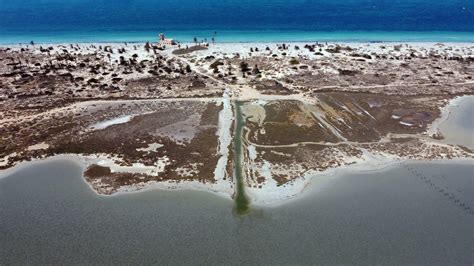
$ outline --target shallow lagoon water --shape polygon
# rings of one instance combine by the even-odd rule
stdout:
[[[409,164],[415,171],[399,166],[381,171],[353,174],[344,174],[338,177],[315,180],[302,197],[277,207],[253,207],[247,216],[234,215],[232,201],[204,192],[151,190],[146,192],[108,197],[96,195],[82,179],[82,168],[77,164],[68,160],[53,159],[24,167],[0,180],[0,247],[0,263],[115,263],[120,262],[210,264],[227,263],[277,264],[318,262],[323,263],[412,263],[471,264],[473,246],[473,213],[448,198],[411,172],[421,173],[438,186],[442,187],[468,206],[474,207],[473,163],[425,163]]]
[[[443,134],[447,143],[450,143],[464,146],[471,149],[474,149],[474,96],[464,96],[453,108],[447,120],[439,126],[442,134]]]

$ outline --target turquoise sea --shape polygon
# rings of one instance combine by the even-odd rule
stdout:
[[[217,42],[293,42],[306,41],[310,42],[317,41],[358,42],[460,42],[467,43],[474,42],[474,33],[466,32],[405,32],[398,31],[394,32],[378,31],[343,31],[325,32],[303,31],[275,31],[271,30],[267,31],[243,30],[226,30],[224,31],[219,31],[216,38]],[[157,40],[159,31],[91,31],[83,32],[61,31],[62,32],[39,33],[11,33],[3,35],[0,44],[10,44],[27,43],[32,40],[37,43],[67,43],[76,42],[80,43],[97,42],[97,43],[104,42],[110,43],[119,42],[144,42]],[[213,31],[205,30],[191,30],[187,31],[166,31],[167,35],[181,42],[192,42],[194,37],[204,40],[205,38],[209,40],[213,37]]]
[[[423,0],[376,1],[362,0],[295,0],[291,1],[275,0],[203,0],[199,1],[187,0],[61,0],[36,0],[14,1],[0,0],[0,43],[5,44],[26,43],[32,41],[39,43],[83,42],[140,42],[156,40],[158,33],[162,32],[182,42],[191,42],[194,37],[211,39],[215,33],[217,42],[344,41],[425,41],[456,42],[474,42],[474,1],[462,0],[433,1]]]

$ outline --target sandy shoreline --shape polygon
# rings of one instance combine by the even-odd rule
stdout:
[[[145,184],[142,186],[139,185],[131,187],[122,187],[118,192],[108,195],[100,193],[93,188],[92,184],[88,183],[82,175],[82,179],[87,186],[97,195],[103,197],[112,197],[125,194],[145,192],[144,191],[159,189],[162,190],[194,190],[208,192],[215,194],[227,199],[231,199],[234,192],[231,183],[227,187],[217,184],[209,184],[196,181],[185,181],[177,183],[168,181],[164,182],[153,182]],[[80,166],[83,172],[90,165],[96,163],[102,159],[98,156],[84,156],[73,154],[62,154],[40,159],[34,159],[31,161],[24,161],[19,163],[13,167],[0,171],[0,180],[6,178],[23,169],[33,167],[40,164],[46,164],[57,161],[67,161],[72,162]]]
[[[467,97],[474,97],[472,96],[466,95],[468,96],[457,96],[454,98],[448,101],[448,102],[445,106],[441,108],[441,116],[430,125],[427,131],[427,134],[430,135],[438,133],[437,130],[439,130],[441,125],[442,124],[447,121],[454,110],[458,107],[461,102],[467,100]]]
[[[259,205],[277,207],[285,204],[293,200],[305,197],[307,187],[315,183],[324,182],[352,173],[382,173],[402,165],[412,163],[437,163],[474,165],[474,158],[433,159],[406,159],[390,158],[390,156],[372,156],[372,159],[328,169],[320,172],[310,171],[301,177],[294,180],[280,187],[274,187],[274,190],[264,192],[260,189],[246,188],[246,193],[250,198],[253,205]]]
[[[474,159],[470,158],[462,158],[431,160],[408,160],[389,159],[381,157],[374,160],[330,169],[314,174],[308,174],[292,183],[285,186],[282,190],[278,190],[278,198],[272,193],[264,193],[266,191],[246,189],[246,194],[250,198],[252,206],[269,207],[276,207],[284,205],[292,201],[305,198],[309,192],[305,189],[310,185],[321,184],[339,177],[344,176],[355,171],[358,173],[382,173],[407,163],[426,163],[474,165]],[[104,197],[112,197],[154,190],[165,190],[169,191],[182,190],[192,190],[211,193],[227,200],[232,200],[234,192],[233,185],[226,187],[215,184],[209,184],[196,181],[185,181],[177,183],[171,182],[154,182],[151,184],[146,184],[142,187],[136,186],[122,189],[117,192],[110,195],[106,195],[98,193],[93,188],[83,177],[83,181],[97,196]],[[43,164],[48,164],[53,162],[64,161],[73,162],[79,166],[84,170],[94,159],[77,155],[65,154],[67,155],[58,155],[42,159],[36,159],[32,161],[22,162],[15,166],[6,170],[0,171],[0,179],[8,178],[12,175],[21,170]]]

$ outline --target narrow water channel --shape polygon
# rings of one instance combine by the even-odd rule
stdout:
[[[245,193],[244,178],[244,174],[242,170],[242,158],[243,154],[242,145],[242,136],[243,132],[244,120],[241,111],[242,102],[234,101],[235,117],[235,123],[234,146],[235,162],[234,177],[236,190],[235,203],[235,212],[239,215],[243,215],[249,212],[249,201]]]

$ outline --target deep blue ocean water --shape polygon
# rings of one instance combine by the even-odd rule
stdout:
[[[470,0],[381,0],[377,1],[359,0],[184,0],[0,0],[0,43],[37,42],[98,42],[147,41],[156,40],[156,35],[162,31],[183,42],[192,41],[192,37],[209,38],[217,31],[217,41],[315,41],[319,40],[350,41],[463,41],[474,42],[474,1]]]

